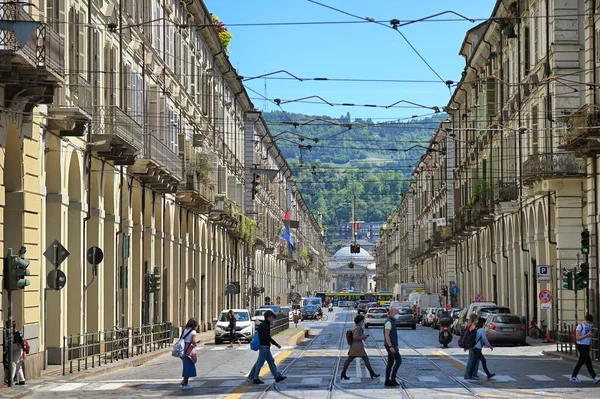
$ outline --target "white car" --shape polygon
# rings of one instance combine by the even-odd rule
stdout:
[[[253,323],[254,321],[255,327],[258,327],[264,319],[264,314],[265,312],[271,310],[272,312],[272,309],[268,308],[262,308],[255,310],[254,316],[252,318]]]
[[[236,326],[237,339],[249,342],[253,339],[255,329],[254,324],[251,319],[248,310],[244,309],[233,309],[237,319]],[[214,332],[215,336],[215,344],[220,344],[226,341],[230,341],[229,324],[229,317],[228,315],[229,309],[222,311],[220,317],[212,320],[216,323]]]
[[[365,327],[368,328],[373,325],[384,325],[387,320],[388,316],[388,312],[386,308],[382,307],[372,307],[368,309],[368,310],[365,316]]]

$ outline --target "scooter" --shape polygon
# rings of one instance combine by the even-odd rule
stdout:
[[[448,344],[452,341],[452,334],[449,328],[449,326],[445,325],[441,326],[440,325],[440,329],[439,338],[438,339],[440,344],[442,344],[444,348],[448,348]]]

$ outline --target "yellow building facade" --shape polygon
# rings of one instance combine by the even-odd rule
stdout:
[[[14,31],[3,31],[0,40],[0,96],[3,100],[0,116],[0,253],[26,246],[31,285],[13,293],[13,317],[32,347],[26,363],[28,378],[35,378],[47,364],[59,364],[72,354],[65,350],[71,341],[94,340],[80,334],[169,322],[178,328],[191,317],[199,318],[202,330],[212,329],[212,321],[223,309],[259,307],[268,295],[273,302],[287,303],[289,293],[309,294],[326,287],[326,253],[319,224],[306,205],[261,115],[254,108],[202,1],[180,2],[89,1],[89,3],[56,1],[2,4],[3,21],[16,21]],[[70,254],[58,267],[66,274],[66,285],[60,290],[49,289],[46,276],[56,267],[42,255],[57,239]],[[297,251],[292,254],[277,234],[289,209]],[[103,250],[104,259],[95,270],[86,259],[87,250],[95,245]],[[7,291],[3,291],[2,321],[7,321]],[[161,286],[148,293],[148,275]]]

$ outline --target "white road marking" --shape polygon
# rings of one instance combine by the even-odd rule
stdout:
[[[100,391],[101,390],[116,390],[124,386],[126,384],[122,383],[107,383],[93,388],[92,390]]]
[[[554,379],[544,375],[528,375],[526,376],[536,381],[541,381],[539,382],[548,381],[554,381]]]
[[[439,380],[437,377],[433,376],[421,376],[417,378],[422,382],[439,382]]]
[[[177,379],[128,379],[116,380],[92,381],[95,383],[153,383],[157,384],[158,383],[162,383],[181,382],[181,378]]]
[[[212,348],[209,350],[214,351],[219,351],[227,349],[227,347],[225,346],[219,346]]]
[[[356,370],[356,377],[360,379],[361,377],[362,379],[362,375],[361,360],[363,359],[357,358],[355,358]]]
[[[507,375],[496,375],[491,379],[492,381],[501,382],[513,382],[517,380]],[[482,377],[484,376],[480,377],[480,380],[484,380],[488,378],[486,377]]]
[[[322,378],[303,378],[300,384],[303,385],[320,385],[322,381]]]
[[[86,383],[66,383],[52,389],[52,391],[72,391],[76,389],[82,388],[89,384]]]
[[[592,381],[592,379],[588,377],[582,375],[578,375],[578,378],[583,382],[588,382]],[[571,378],[571,375],[562,375],[567,378]]]
[[[443,354],[445,356],[466,367],[466,362],[464,362],[453,356],[445,352],[440,350],[439,353]]]

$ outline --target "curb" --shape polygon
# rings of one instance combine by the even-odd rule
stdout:
[[[302,340],[310,335],[311,329],[309,328],[302,328],[295,334],[288,338],[288,346],[295,346],[299,344]]]
[[[574,355],[564,354],[554,351],[542,351],[542,354],[549,357],[555,358],[572,363],[576,364],[578,361],[578,357]],[[596,364],[599,362],[597,362],[592,361]]]

